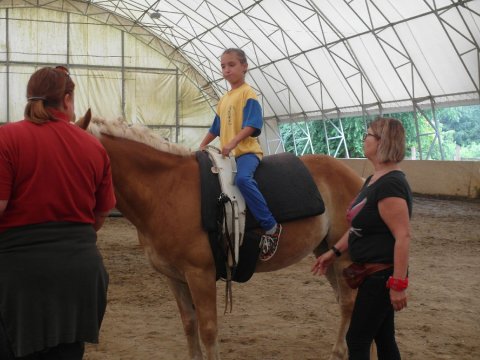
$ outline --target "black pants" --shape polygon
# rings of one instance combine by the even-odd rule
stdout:
[[[6,331],[3,322],[1,315],[0,317],[0,359],[5,360],[13,360],[14,358],[13,353],[11,349],[10,344],[8,340]]]
[[[359,288],[355,303],[350,325],[346,338],[349,352],[349,360],[370,360],[370,351],[372,342],[375,341],[379,360],[400,360],[400,354],[395,339],[394,316],[394,311],[390,301],[389,291],[386,287],[386,282],[388,278],[392,273],[392,269],[388,269],[369,276]]]
[[[82,360],[85,347],[83,342],[79,342],[68,344],[60,344],[54,347],[22,357],[15,357],[11,349],[1,317],[0,318],[0,359],[3,360]]]
[[[75,342],[77,343],[65,344],[60,344],[55,347],[49,348],[43,351],[28,355],[24,357],[15,358],[15,360],[82,360],[84,352],[84,342]]]

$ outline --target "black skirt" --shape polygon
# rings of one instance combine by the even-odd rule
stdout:
[[[82,342],[98,343],[99,330],[105,312],[107,295],[108,275],[103,264],[103,259],[96,245],[96,233],[91,225],[70,223],[47,223],[49,224],[31,225],[9,230],[0,234],[0,315],[5,326],[12,349],[17,358],[63,343]]]

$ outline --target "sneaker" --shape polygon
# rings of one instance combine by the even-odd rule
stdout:
[[[278,243],[281,235],[282,229],[282,225],[278,223],[275,231],[272,235],[266,234],[262,235],[260,243],[260,249],[261,247],[260,256],[260,261],[268,261],[275,254],[278,247]]]

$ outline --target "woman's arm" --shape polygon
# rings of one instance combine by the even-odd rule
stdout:
[[[337,256],[334,251],[335,250],[330,249],[326,252],[318,257],[316,261],[312,267],[311,272],[315,275],[325,275],[329,266],[334,262]],[[337,243],[333,246],[341,253],[343,253],[348,250],[348,244],[349,230],[347,230]]]
[[[0,200],[0,218],[3,214],[3,213],[7,206],[8,202],[8,200]]]
[[[393,278],[398,279],[406,279],[407,275],[409,258],[409,249],[411,237],[410,225],[410,221],[407,203],[405,199],[397,197],[389,197],[379,201],[378,206],[379,212],[381,217],[392,233],[395,239],[394,256],[394,269]],[[393,306],[395,310],[400,310],[406,306],[407,301],[405,291],[398,291],[391,289],[390,294]]]
[[[409,249],[411,235],[410,232],[410,222],[407,204],[405,199],[394,197],[390,197],[381,200],[378,204],[379,211],[381,217],[392,233],[395,239],[394,258],[394,272],[393,277],[402,279],[406,278],[408,269]]]
[[[95,222],[93,225],[95,231],[99,231],[100,229],[103,225],[106,217],[108,216],[109,212],[95,212]]]

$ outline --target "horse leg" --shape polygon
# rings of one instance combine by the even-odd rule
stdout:
[[[356,291],[351,289],[342,278],[342,269],[348,265],[348,261],[339,261],[334,263],[328,270],[326,275],[336,294],[338,303],[339,303],[341,313],[340,326],[337,335],[337,339],[332,350],[330,360],[343,360],[348,358],[348,351],[346,343],[346,335],[349,326],[354,304],[356,293]]]
[[[216,301],[216,285],[215,274],[210,270],[204,270],[202,271],[197,268],[192,271],[186,272],[185,276],[191,293],[197,316],[200,335],[202,341],[205,348],[206,355],[208,360],[220,360],[218,341],[217,308]]]
[[[167,282],[175,297],[180,314],[188,344],[189,354],[191,360],[202,360],[203,358],[199,340],[197,321],[196,313],[188,286],[186,283],[167,277]]]

